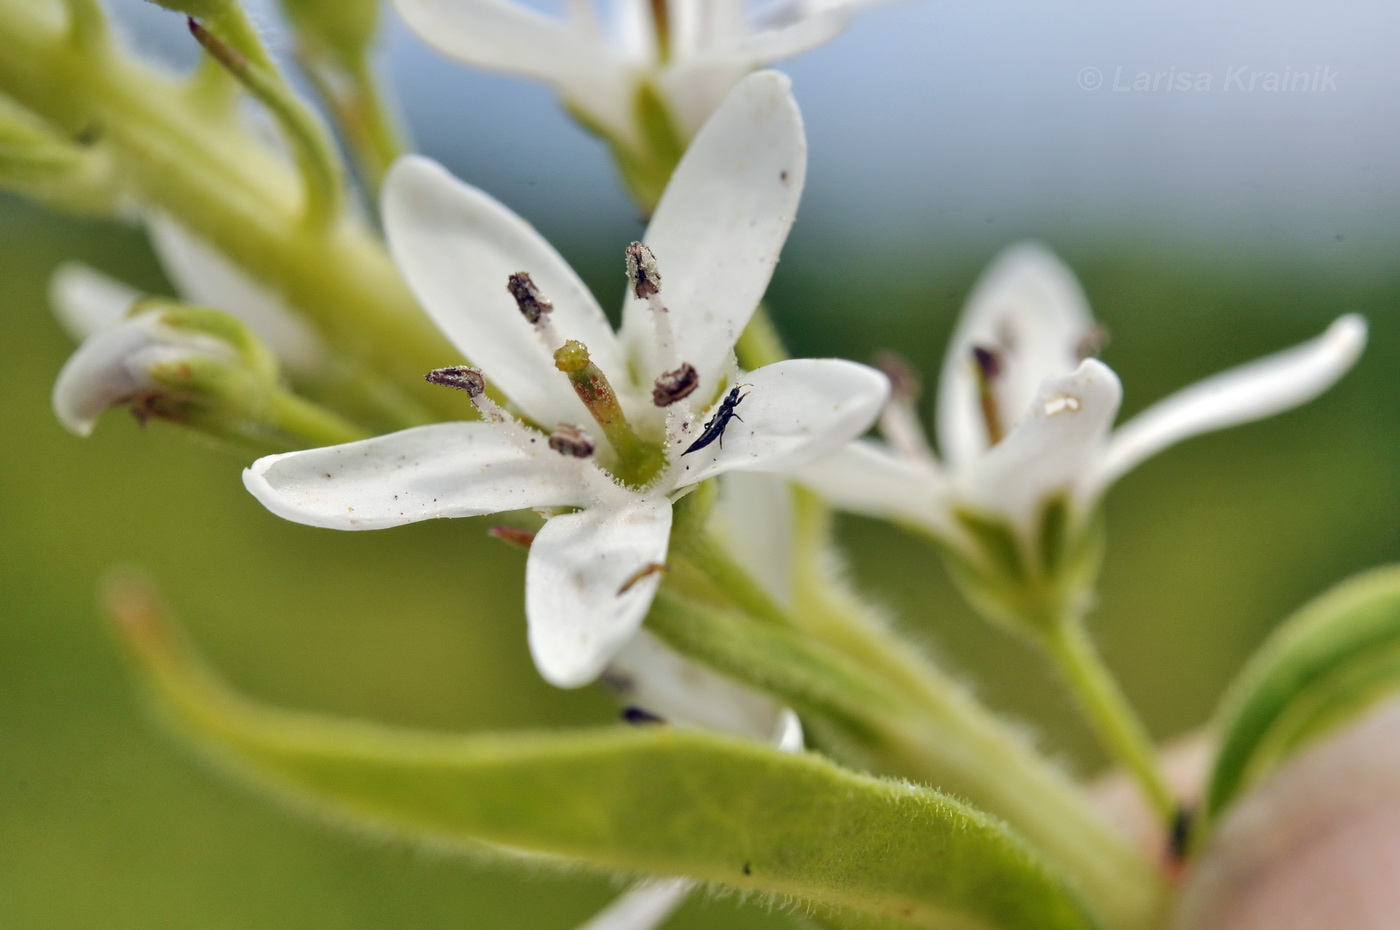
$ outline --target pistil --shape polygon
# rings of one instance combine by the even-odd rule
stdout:
[[[576,340],[570,340],[554,353],[555,367],[567,375],[576,393],[603,432],[617,456],[616,467],[612,469],[614,475],[626,483],[641,485],[650,480],[664,463],[664,457],[658,445],[644,442],[629,422],[617,395],[605,375],[591,359],[586,346]]]

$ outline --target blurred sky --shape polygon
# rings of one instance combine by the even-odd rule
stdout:
[[[837,249],[898,256],[956,252],[979,258],[1028,233],[1070,252],[1124,239],[1200,261],[1263,254],[1344,266],[1349,273],[1381,273],[1394,252],[1400,203],[1400,59],[1393,47],[1400,30],[1400,6],[1378,0],[1335,3],[1185,0],[1040,2],[1033,0],[878,3],[835,42],[781,66],[793,76],[812,139],[812,173],[790,258]],[[632,216],[603,149],[562,115],[550,92],[539,86],[462,69],[429,51],[397,23],[386,45],[387,59],[422,148],[534,221],[549,235],[578,238],[580,228],[627,224]],[[117,0],[145,45],[168,58],[194,57],[180,18],[141,0]],[[288,44],[270,3],[253,3],[275,45]],[[1298,90],[1266,91],[1270,72],[1281,75]],[[1131,89],[1147,73],[1149,90]]]

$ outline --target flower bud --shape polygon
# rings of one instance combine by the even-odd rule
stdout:
[[[236,319],[217,311],[179,306],[161,301],[145,301],[131,318],[94,334],[83,343],[61,370],[51,397],[55,413],[66,428],[82,437],[90,434],[99,415],[111,406],[128,402],[139,419],[154,417],[179,421],[198,415],[201,421],[223,417],[254,418],[277,387],[278,371],[271,353]]]

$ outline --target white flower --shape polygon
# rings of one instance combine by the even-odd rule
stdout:
[[[845,509],[895,520],[930,533],[983,579],[1000,571],[1009,593],[1019,582],[1053,587],[1108,486],[1143,460],[1191,436],[1266,417],[1309,401],[1336,382],[1354,363],[1366,342],[1366,322],[1354,315],[1339,318],[1322,336],[1297,347],[1208,378],[1153,405],[1110,434],[1123,392],[1117,375],[1092,357],[1097,331],[1082,291],[1070,270],[1041,246],[1024,244],[1005,251],[979,281],[951,341],[940,378],[936,410],[939,457],[935,457],[913,417],[909,400],[892,402],[881,423],[887,443],[860,441],[803,470],[799,478]],[[1074,580],[1060,594],[1074,599],[1083,590]],[[1003,600],[992,613],[1017,613],[1016,607]]]
[[[394,0],[398,11],[418,36],[442,52],[471,65],[540,80],[552,86],[586,122],[634,149],[644,145],[639,101],[646,92],[663,100],[683,139],[693,136],[734,86],[753,69],[802,52],[830,40],[844,28],[855,9],[871,0],[790,0],[747,10],[746,0],[610,0],[607,20],[601,22],[592,0],[568,0],[562,15],[545,14],[518,0]]]
[[[805,171],[805,142],[797,109],[782,75],[761,72],[743,81],[699,135],[676,172],[645,236],[657,265],[641,255],[642,278],[626,303],[621,332],[614,334],[599,306],[567,264],[529,225],[483,193],[457,181],[437,164],[418,157],[399,161],[385,182],[384,215],[391,249],[425,310],[521,413],[517,421],[480,393],[480,375],[458,372],[485,421],[435,424],[349,445],[263,458],[244,473],[247,486],[271,511],[300,523],[344,529],[382,528],[426,519],[534,508],[552,513],[531,546],[526,569],[526,608],[532,653],[544,678],[560,686],[578,686],[595,678],[638,629],[656,590],[668,550],[673,502],[694,484],[733,469],[779,471],[799,467],[839,447],[867,429],[886,399],[888,383],[877,371],[838,360],[787,360],[734,378],[732,347],[765,291],[797,206]],[[660,270],[662,293],[646,293]],[[598,394],[585,404],[579,390]]]

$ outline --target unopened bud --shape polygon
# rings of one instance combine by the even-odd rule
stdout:
[[[634,295],[641,300],[660,294],[662,282],[655,256],[648,246],[639,241],[635,241],[626,248],[625,256],[627,273]]]
[[[150,301],[152,307],[90,336],[64,365],[51,396],[56,416],[70,431],[86,437],[102,412],[114,405],[128,403],[143,422],[151,416],[180,421],[195,410],[210,416],[249,417],[277,388],[278,370],[270,352],[236,319],[216,311]]]
[[[543,296],[527,272],[522,271],[509,275],[506,287],[516,302],[518,309],[529,323],[538,324],[544,316],[550,313],[553,308],[552,302]]]
[[[486,390],[486,382],[481,372],[468,366],[453,366],[430,371],[424,377],[428,382],[465,391],[471,399],[480,396]]]
[[[699,383],[698,371],[688,363],[683,363],[678,369],[664,373],[655,380],[651,397],[656,407],[667,407],[687,397],[695,391]]]
[[[563,455],[579,458],[586,458],[592,456],[595,450],[595,446],[591,438],[580,428],[572,424],[560,423],[548,440],[548,446],[553,450]]]

